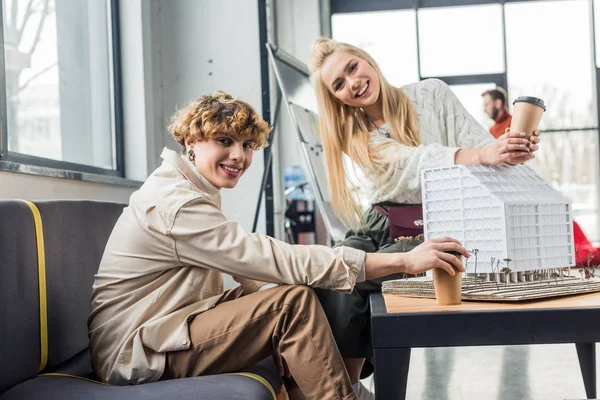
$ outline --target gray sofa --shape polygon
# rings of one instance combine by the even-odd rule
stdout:
[[[88,348],[87,323],[93,279],[110,233],[123,208],[124,204],[88,201],[37,201],[31,206],[20,200],[0,200],[0,400],[21,399],[147,399],[274,399],[281,383],[271,359],[265,359],[241,374],[216,375],[159,382],[135,386],[111,386],[99,383],[91,368]],[[32,209],[39,210],[39,217],[36,225]],[[47,313],[43,309],[43,297],[46,297]],[[46,365],[39,371],[43,358]],[[47,335],[43,331],[42,326],[47,326]],[[46,315],[47,325],[42,321]]]

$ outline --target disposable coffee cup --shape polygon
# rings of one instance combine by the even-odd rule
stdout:
[[[526,137],[528,140],[538,128],[543,114],[546,109],[546,107],[543,100],[535,97],[526,96],[522,96],[513,101],[513,113],[510,128],[511,132],[526,132]]]
[[[439,268],[433,268],[433,280],[436,299],[438,305],[443,306],[456,305],[461,304],[462,284],[462,272],[455,269],[455,275],[451,276],[446,270]],[[455,252],[447,252],[456,256],[462,263],[462,254]]]

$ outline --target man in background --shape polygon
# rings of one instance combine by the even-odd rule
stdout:
[[[508,109],[506,91],[501,87],[498,86],[494,89],[485,91],[482,95],[484,102],[485,111],[490,118],[494,120],[495,124],[490,127],[491,134],[496,138],[497,138],[506,132],[505,131],[510,125],[512,117]]]

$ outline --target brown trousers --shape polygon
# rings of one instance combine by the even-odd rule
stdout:
[[[214,308],[197,315],[189,326],[192,345],[188,350],[168,353],[164,378],[177,378],[235,372],[248,367],[273,354],[275,344],[279,339],[279,348],[295,381],[307,399],[357,399],[324,313],[312,289],[305,286],[279,286],[219,304]]]

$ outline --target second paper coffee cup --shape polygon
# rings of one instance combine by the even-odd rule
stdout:
[[[527,96],[520,96],[513,103],[513,109],[514,107],[510,129],[511,132],[525,132],[527,140],[538,128],[544,111],[546,111],[546,107],[543,100],[535,97]]]
[[[451,305],[456,305],[461,304],[462,278],[462,272],[455,269],[455,275],[452,276],[442,268],[433,268],[433,280],[436,299],[437,304],[442,306]],[[462,263],[462,254],[451,251],[447,252],[458,257]]]

